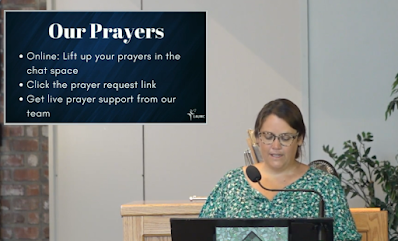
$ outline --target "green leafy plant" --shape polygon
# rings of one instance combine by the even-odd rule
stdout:
[[[343,147],[344,153],[340,155],[335,154],[334,149],[327,146],[323,146],[323,150],[334,160],[336,169],[342,171],[339,175],[346,196],[351,194],[351,198],[358,196],[365,201],[365,207],[379,207],[383,210],[388,211],[388,220],[390,241],[398,241],[398,166],[392,166],[389,161],[379,161],[375,155],[370,156],[371,148],[364,145],[373,141],[373,134],[363,132],[357,135],[357,142],[349,140],[345,142]],[[385,195],[383,199],[376,198],[375,187],[376,183],[380,184]]]
[[[363,132],[357,135],[357,142],[349,140],[343,143],[343,147],[344,153],[338,156],[329,145],[323,146],[323,150],[334,160],[336,169],[342,171],[339,175],[346,196],[351,194],[351,198],[358,196],[365,201],[365,207],[378,207],[388,212],[389,241],[398,241],[398,166],[394,166],[388,161],[379,161],[375,155],[370,156],[371,148],[364,145],[373,141],[373,135],[369,132]],[[393,111],[398,108],[398,96],[395,96],[388,105],[385,114],[386,121]],[[379,184],[383,190],[384,198],[379,200],[375,193],[375,184]],[[398,73],[392,86],[391,96],[398,94]],[[398,155],[396,155],[394,160],[398,161]]]
[[[398,96],[396,96],[389,104],[385,113],[385,118],[387,121],[388,115],[389,117],[394,110],[396,107],[398,110]],[[392,86],[392,89],[391,96],[398,93],[398,73],[395,78],[395,80]]]

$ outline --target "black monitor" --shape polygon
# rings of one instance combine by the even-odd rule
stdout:
[[[172,241],[261,241],[266,241],[270,240],[281,241],[319,241],[319,228],[322,227],[324,232],[325,241],[333,241],[333,218],[262,218],[246,219],[236,218],[230,219],[222,218],[170,218]]]

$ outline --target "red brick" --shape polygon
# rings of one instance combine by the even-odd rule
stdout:
[[[1,220],[2,224],[18,224],[23,223],[25,222],[25,218],[23,214],[19,213],[14,213],[9,212],[5,213],[2,213],[1,216]]]
[[[24,192],[22,185],[1,185],[1,195],[4,196],[21,196],[25,193]]]
[[[48,239],[49,237],[49,227],[45,227],[44,229],[43,227],[43,231],[44,237]]]
[[[34,154],[29,154],[28,158],[27,159],[27,164],[30,166],[34,167],[38,166],[39,160],[38,156]]]
[[[14,228],[14,237],[17,239],[37,239],[39,236],[39,228],[37,227],[18,227]]]
[[[44,181],[45,180],[47,180],[48,182],[49,177],[48,179],[49,175],[49,171],[48,168],[44,168],[46,169],[43,169],[42,173],[43,172]]]
[[[47,5],[45,1],[41,1],[39,4],[39,10],[46,10],[47,9]]]
[[[9,200],[2,198],[1,201],[1,211],[10,210],[11,210],[11,207],[10,200]]]
[[[12,146],[13,150],[18,151],[38,151],[38,141],[36,140],[13,140],[12,142]]]
[[[27,185],[26,188],[26,196],[35,196],[40,195],[40,186],[37,184],[30,184],[32,185]]]
[[[49,213],[43,213],[43,223],[48,224],[49,224]]]
[[[20,199],[15,199],[13,203],[14,210],[38,210],[40,202],[38,198],[30,198],[28,199],[22,198]]]
[[[12,224],[13,222],[12,223],[13,218],[13,214],[11,213],[4,213],[4,211],[1,215],[1,223],[4,224]]]
[[[49,195],[49,184],[43,184],[42,186],[43,194],[45,195]]]
[[[39,180],[40,176],[39,171],[38,169],[16,169],[18,170],[14,170],[14,180],[17,181],[35,181]]]
[[[2,142],[2,147],[1,145],[0,149],[2,153],[7,152],[8,152],[12,149],[10,148],[11,146],[10,141],[8,140],[3,139]],[[1,120],[1,116],[0,118]]]
[[[12,237],[12,229],[10,228],[1,228],[1,239],[11,239]]]
[[[43,154],[42,161],[42,165],[48,167],[48,154],[46,153],[47,154]]]
[[[29,213],[28,216],[28,223],[31,224],[38,224],[40,222],[39,213],[37,212],[31,212],[33,213]]]
[[[8,4],[23,5],[31,5],[36,4],[36,0],[3,0],[3,4]]]
[[[46,126],[41,126],[41,134],[43,137],[47,137],[48,139],[48,128],[50,127]]]
[[[13,222],[16,223],[23,223],[25,222],[25,218],[23,214],[18,213],[14,213],[13,216]]]
[[[2,155],[1,158],[1,164],[2,166],[13,167],[23,166],[23,155]]]
[[[17,137],[24,136],[24,127],[22,126],[14,126],[6,125],[8,126],[3,126],[3,133],[4,137]]]
[[[41,150],[44,151],[48,151],[48,139],[44,139],[46,140],[42,140],[41,145]]]
[[[39,133],[38,135],[39,131],[39,126],[26,126],[26,136],[31,137],[38,137]]]
[[[12,180],[11,175],[11,170],[1,170],[0,175],[1,179],[0,177],[0,180],[4,182],[5,180],[5,182],[10,181]]]
[[[49,210],[49,203],[48,198],[47,200],[43,200],[43,206],[42,206],[44,210]]]

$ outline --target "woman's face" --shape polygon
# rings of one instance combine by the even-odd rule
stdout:
[[[295,157],[297,150],[298,146],[302,144],[303,141],[301,137],[294,137],[297,135],[297,131],[290,126],[286,121],[280,118],[273,114],[270,114],[265,120],[262,125],[260,129],[260,133],[258,141],[260,147],[263,160],[267,165],[274,169],[282,169],[287,167],[295,162]],[[281,137],[275,137],[275,141],[272,141],[273,135]],[[283,140],[281,145],[281,143],[279,139]],[[265,141],[268,144],[264,144]]]

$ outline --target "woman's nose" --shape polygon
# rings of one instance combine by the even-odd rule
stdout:
[[[281,149],[282,147],[281,142],[280,144],[279,138],[275,137],[274,141],[271,143],[271,148],[274,149]]]

